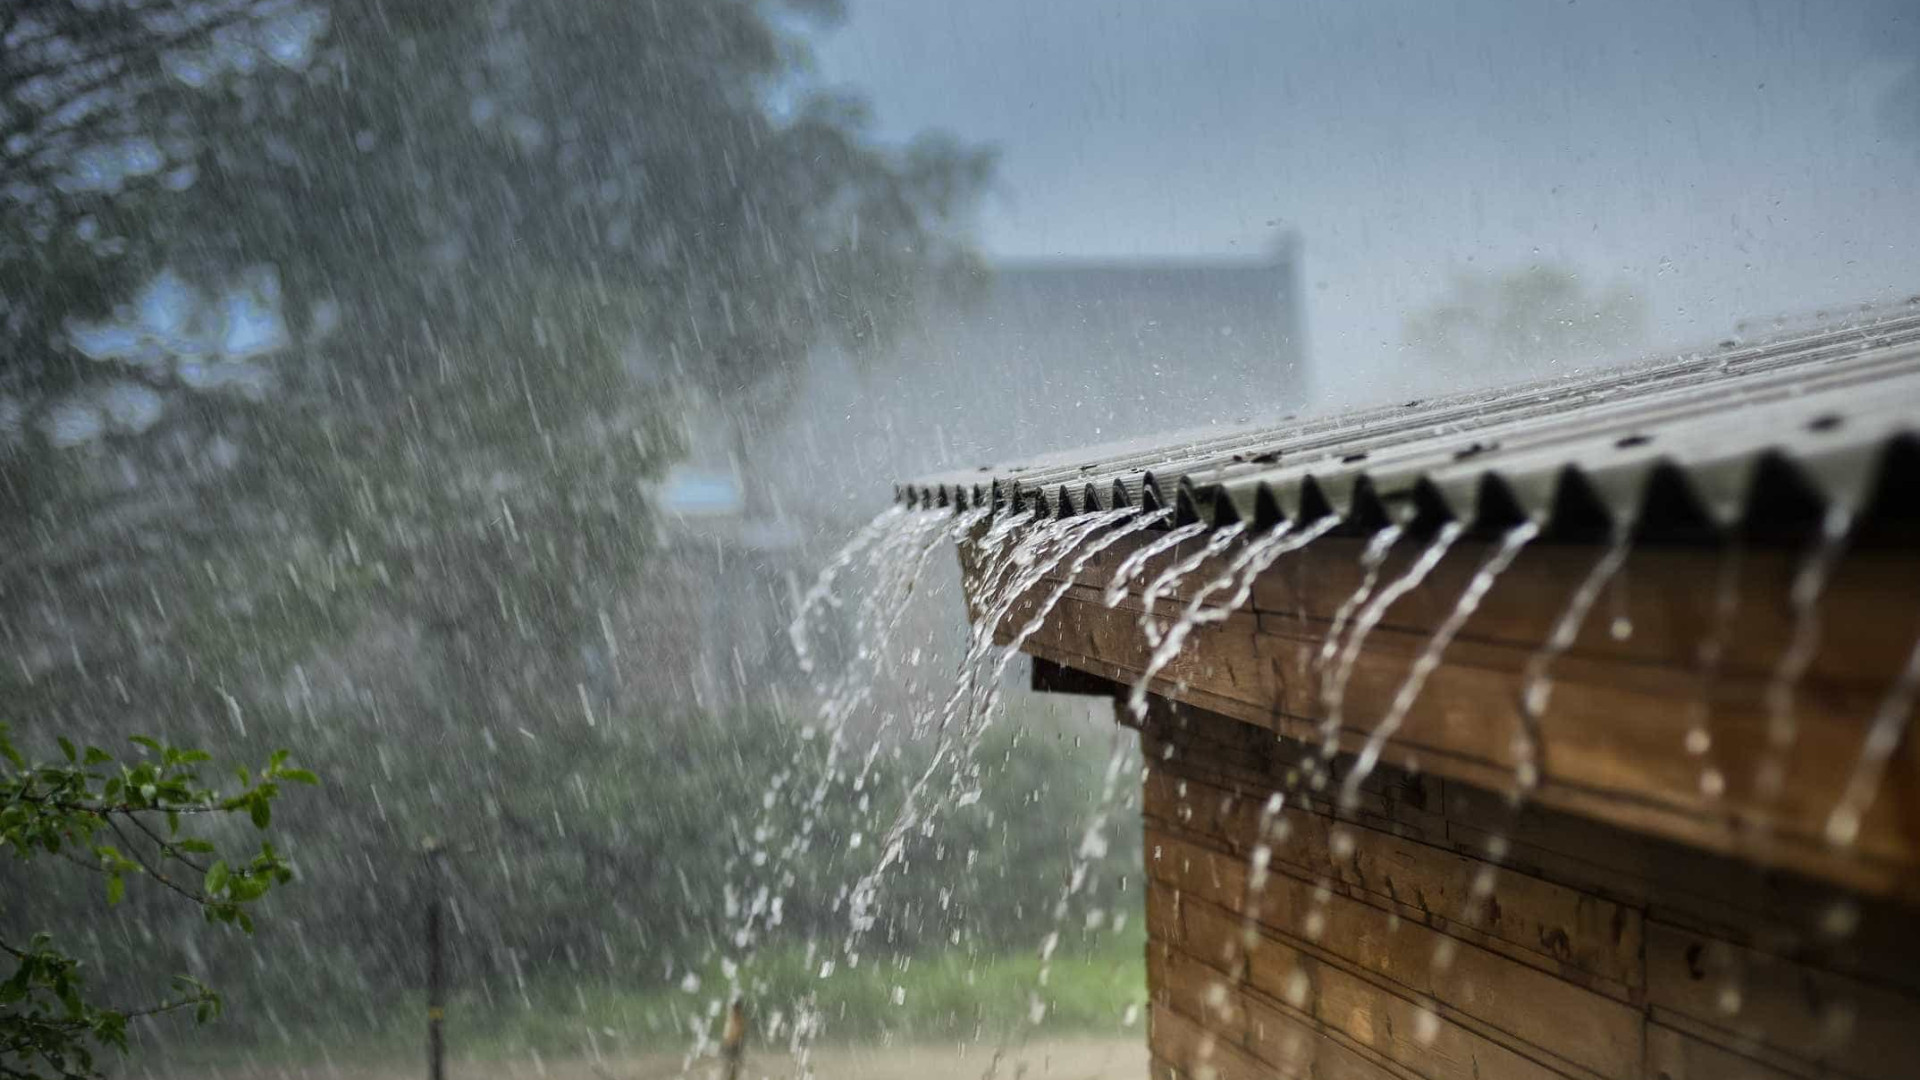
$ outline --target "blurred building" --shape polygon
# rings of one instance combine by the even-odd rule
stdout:
[[[883,505],[892,493],[874,488],[871,477],[975,466],[1150,431],[1194,428],[1294,410],[1310,388],[1299,245],[1289,237],[1260,260],[1138,258],[1130,260],[1002,262],[974,295],[931,304],[915,329],[880,357],[859,357],[834,349],[817,358],[802,393],[786,410],[759,465],[775,488],[817,513],[862,520]]]
[[[800,381],[773,400],[708,400],[685,411],[689,454],[656,488],[662,550],[633,633],[675,653],[650,666],[648,695],[709,708],[797,681],[785,635],[793,599],[846,537],[893,498],[874,478],[972,466],[1158,429],[1186,429],[1291,411],[1305,395],[1309,383],[1298,245],[1289,238],[1259,260],[1155,259],[1001,263],[968,295],[935,298],[905,337],[878,354],[821,348]],[[961,633],[943,610],[935,612],[941,625],[914,628],[929,639]]]

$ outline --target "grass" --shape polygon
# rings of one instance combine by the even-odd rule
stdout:
[[[754,1039],[767,1039],[766,1026],[779,1018],[772,1042],[786,1042],[798,1002],[821,1020],[824,1043],[915,1043],[1005,1036],[1029,1024],[1036,1033],[1120,1032],[1134,1023],[1145,1002],[1144,939],[1138,920],[1126,932],[1101,934],[1091,943],[1063,947],[1053,958],[1044,987],[1039,982],[1041,959],[1033,953],[970,956],[962,950],[836,966],[829,977],[820,977],[821,961],[794,947],[760,957],[750,973],[748,1003],[754,1015]],[[701,973],[698,988],[543,982],[489,1003],[472,994],[457,994],[448,1004],[445,1030],[450,1059],[483,1062],[538,1055],[551,1060],[687,1050],[695,1032],[723,1007],[728,984],[717,969]],[[206,1064],[325,1062],[346,1064],[396,1061],[419,1057],[424,1041],[424,1001],[416,992],[395,1003],[376,1031],[361,1025],[307,1028],[246,1045],[222,1042],[217,1027],[190,1049],[183,1039],[149,1056],[160,1067]]]

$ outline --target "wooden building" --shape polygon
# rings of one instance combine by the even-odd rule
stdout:
[[[1056,594],[1058,607],[1022,642],[1039,689],[1113,695],[1147,762],[1144,792],[1151,1032],[1155,1076],[1517,1080],[1518,1078],[1905,1078],[1920,1075],[1920,758],[1907,732],[1920,675],[1920,310],[1712,355],[1288,426],[932,478],[901,490],[914,503],[1050,520],[1132,505],[1165,518],[1089,557],[1038,561],[1051,568],[995,628],[1009,643]],[[1172,661],[1150,676],[1140,714],[1129,691],[1156,665],[1147,630],[1165,635],[1185,610],[1207,613]],[[979,543],[962,545],[972,607],[1007,577]],[[1148,560],[1116,607],[1101,592],[1134,553],[1185,538]]]

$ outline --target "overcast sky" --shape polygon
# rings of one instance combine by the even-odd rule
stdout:
[[[1410,0],[1358,3],[1337,0],[848,0],[850,18],[819,45],[820,77],[867,94],[886,135],[937,127],[1002,148],[1002,189],[982,213],[986,248],[1000,256],[1258,253],[1280,227],[1303,235],[1315,380],[1323,405],[1390,393],[1405,311],[1434,300],[1454,272],[1558,261],[1599,282],[1624,281],[1645,296],[1657,346],[1722,338],[1738,318],[1920,293],[1920,125],[1888,122],[1896,86],[1920,63],[1919,0],[1679,3],[1674,0]]]

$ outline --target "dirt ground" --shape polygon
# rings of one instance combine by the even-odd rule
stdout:
[[[1149,1075],[1144,1034],[1134,1038],[1087,1037],[1040,1040],[1002,1050],[990,1044],[959,1048],[954,1045],[833,1047],[815,1050],[809,1066],[816,1080],[1104,1080],[1110,1077],[1138,1078]],[[519,1059],[483,1063],[449,1061],[448,1080],[708,1080],[724,1076],[715,1062],[702,1061],[685,1070],[681,1057],[664,1055],[599,1061]],[[424,1063],[405,1063],[377,1067],[335,1066],[283,1067],[262,1063],[250,1069],[210,1069],[200,1073],[204,1080],[421,1080],[425,1073]],[[805,1075],[797,1063],[784,1055],[766,1051],[749,1054],[739,1080],[798,1080]]]

